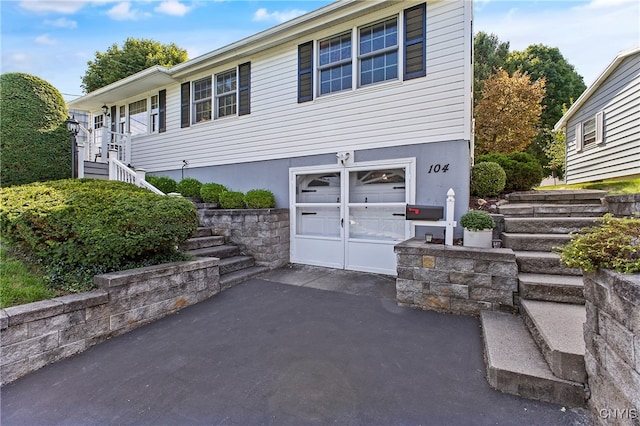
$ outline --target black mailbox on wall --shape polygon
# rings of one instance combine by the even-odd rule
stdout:
[[[444,215],[444,208],[441,206],[408,205],[407,205],[406,208],[406,220],[425,220],[432,221],[439,220],[443,219]]]

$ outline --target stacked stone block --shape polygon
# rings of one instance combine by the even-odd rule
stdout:
[[[483,310],[515,311],[514,296],[518,286],[518,269],[513,251],[509,249],[489,249],[431,244],[425,244],[421,239],[411,239],[396,246],[398,269],[398,277],[396,282],[397,302],[401,305],[428,310],[477,315]]]
[[[202,258],[194,261],[172,263],[100,275],[93,278],[98,290],[12,307],[0,310],[0,383],[5,384],[55,361],[77,354],[106,339],[126,332],[175,312],[180,309],[206,299],[220,292],[218,258]]]
[[[224,236],[231,243],[239,247],[244,254],[252,256],[258,264],[274,269],[289,264],[290,252],[290,242],[289,209],[213,209],[203,208],[198,210],[200,226],[212,229],[213,234]]]
[[[640,274],[624,275],[608,270],[599,270],[594,273],[585,273],[584,277],[587,319],[583,329],[586,347],[585,360],[591,394],[589,404],[599,424],[634,425],[640,424]]]

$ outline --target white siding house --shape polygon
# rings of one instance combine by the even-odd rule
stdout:
[[[182,176],[223,184],[233,190],[268,189],[275,193],[277,206],[291,208],[291,261],[375,272],[395,273],[394,244],[412,236],[415,230],[404,220],[404,204],[413,203],[444,206],[449,187],[456,191],[456,221],[468,206],[470,161],[472,156],[472,2],[468,0],[366,1],[343,0],[171,68],[153,67],[70,102],[69,107],[92,112],[96,128],[102,126],[115,133],[130,134],[130,164],[151,174],[169,176],[179,180]],[[440,228],[432,230],[438,236]]]
[[[621,52],[596,80],[576,101],[555,126],[556,131],[565,130],[567,145],[566,158],[566,183],[575,183],[595,181],[606,179],[640,176],[640,46],[635,48]]]

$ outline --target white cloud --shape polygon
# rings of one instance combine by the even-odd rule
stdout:
[[[55,20],[47,20],[46,19],[45,24],[55,27],[60,28],[64,28],[73,29],[77,28],[77,22],[73,20],[70,20],[66,18],[59,18]]]
[[[510,43],[511,50],[522,50],[533,44],[542,44],[552,47],[557,47],[570,64],[574,65],[578,73],[583,76],[586,85],[590,85],[619,52],[640,44],[640,28],[638,24],[640,17],[640,3],[636,1],[620,0],[594,0],[587,5],[578,6],[572,1],[559,2],[563,7],[546,9],[527,8],[524,3],[518,9],[502,10],[490,14],[489,7],[484,11],[475,15],[474,28],[476,32],[483,31],[496,34],[501,41]],[[593,7],[597,3],[608,7]]]
[[[266,8],[260,8],[254,13],[253,20],[260,22],[264,21],[269,22],[274,22],[281,23],[287,21],[308,12],[302,10],[296,9],[291,10],[281,11],[268,12]]]
[[[137,20],[142,17],[142,13],[137,9],[132,9],[130,2],[125,1],[117,4],[107,11],[107,15],[112,19],[119,21],[130,20]]]
[[[188,13],[191,8],[180,2],[176,0],[168,0],[160,2],[162,3],[154,9],[156,12],[174,16],[183,16]]]
[[[35,0],[22,0],[19,5],[24,9],[39,13],[47,13],[51,12],[55,13],[70,14],[74,13],[81,9],[86,3],[82,1],[57,1]]]
[[[51,38],[50,38],[49,34],[45,34],[38,36],[34,39],[37,44],[44,45],[53,45],[57,43],[57,41]]]

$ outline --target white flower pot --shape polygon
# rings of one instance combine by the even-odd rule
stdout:
[[[471,231],[465,228],[464,229],[463,242],[463,246],[468,247],[475,247],[492,248],[492,241],[493,231],[492,229],[477,231]]]

